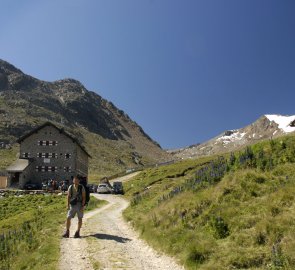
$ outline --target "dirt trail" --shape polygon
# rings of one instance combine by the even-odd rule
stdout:
[[[98,198],[110,202],[101,208],[85,214],[84,221],[84,225],[81,232],[82,237],[78,239],[71,238],[77,226],[76,218],[72,221],[71,236],[69,239],[62,239],[61,244],[61,250],[60,269],[63,270],[114,269],[134,269],[138,270],[143,269],[148,270],[163,269],[172,270],[185,269],[180,266],[170,257],[158,253],[150,247],[143,241],[139,239],[138,234],[123,220],[122,211],[128,206],[128,202],[120,196],[111,195],[93,194]]]

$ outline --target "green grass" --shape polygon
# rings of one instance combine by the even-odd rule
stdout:
[[[4,170],[3,171],[17,159],[17,155],[19,151],[19,147],[15,145],[10,149],[0,149],[0,171]]]
[[[263,142],[244,149],[231,155],[225,155],[226,160],[224,164],[216,157],[211,157],[181,162],[177,164],[146,170],[125,185],[126,196],[130,198],[132,204],[124,213],[125,218],[130,221],[141,234],[144,239],[156,248],[174,256],[188,269],[295,269],[295,162],[295,136],[288,136],[276,140]],[[225,168],[224,172],[220,174],[220,168]],[[211,158],[216,163],[209,163]]]
[[[64,222],[66,213],[65,204],[65,198],[61,196],[27,195],[20,197],[10,196],[1,200],[0,203],[1,214],[0,232],[2,236],[1,241],[1,269],[55,269],[58,261],[59,255],[60,227]]]
[[[104,205],[108,203],[107,202],[103,200],[100,200],[93,196],[90,196],[90,199],[86,208],[85,211],[88,212],[97,208],[104,206]]]
[[[59,250],[61,236],[66,218],[66,197],[54,195],[25,195],[21,197],[11,195],[0,199],[0,269],[56,269],[60,255]],[[92,196],[86,211],[89,211],[98,207],[102,206],[105,202],[96,199]]]
[[[131,153],[135,151],[131,145],[128,141],[120,140],[116,140],[118,141],[103,138],[99,135],[81,130],[85,140],[85,145],[89,153],[93,157],[89,161],[89,179],[91,183],[98,183],[99,179],[104,177],[109,176],[126,171],[126,168],[132,168],[137,166],[132,159],[132,155]],[[155,163],[155,160],[151,160],[147,158],[143,157],[141,161],[145,164]]]

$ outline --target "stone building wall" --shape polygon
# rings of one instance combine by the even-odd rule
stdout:
[[[22,174],[22,179],[20,179],[20,186],[22,186],[25,182],[40,183],[45,180],[54,179],[59,181],[64,180],[71,180],[74,175],[80,172],[83,172],[83,176],[87,176],[88,170],[88,156],[74,140],[53,126],[48,125],[39,130],[23,140],[20,146],[20,158],[26,158],[30,159],[30,164]]]
[[[77,174],[78,174],[85,177],[86,176],[88,175],[88,157],[86,153],[77,145],[77,153],[76,166],[76,170]]]

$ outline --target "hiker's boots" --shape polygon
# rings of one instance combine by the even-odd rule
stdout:
[[[78,231],[76,231],[74,235],[74,238],[80,238],[80,232]]]
[[[61,236],[64,238],[69,238],[69,230],[66,230],[64,234]]]
[[[66,231],[65,232],[62,236],[64,238],[69,238],[69,234],[70,234],[68,230]],[[74,238],[80,238],[80,232],[78,231],[76,231],[74,235]]]

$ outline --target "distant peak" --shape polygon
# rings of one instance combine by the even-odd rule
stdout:
[[[16,73],[23,73],[22,71],[18,69],[14,66],[6,61],[5,61],[1,59],[0,60],[0,72],[7,73],[13,72]]]
[[[295,119],[295,115],[291,116],[275,115],[266,115],[264,116],[270,120],[268,121],[272,121],[276,123],[280,129],[281,129],[285,132],[291,132],[295,131],[295,127],[293,125]]]

